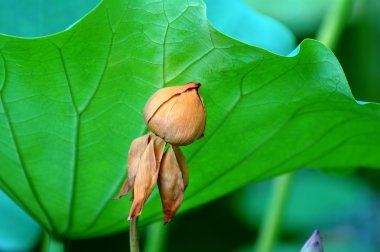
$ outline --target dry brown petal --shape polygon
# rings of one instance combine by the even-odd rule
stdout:
[[[158,179],[158,184],[162,202],[164,214],[164,223],[168,222],[172,219],[179,208],[182,202],[183,197],[184,189],[185,188],[181,169],[172,146],[171,145],[165,154],[164,154],[160,168]]]
[[[128,174],[126,179],[118,195],[113,199],[119,199],[123,196],[129,193],[133,188],[134,183],[138,168],[140,160],[141,157],[145,150],[148,145],[150,134],[148,134],[134,140],[131,144],[130,149],[128,155],[128,165],[127,170]]]
[[[152,192],[157,182],[158,173],[159,169],[159,161],[161,158],[165,143],[163,140],[151,134],[151,139],[140,160],[137,173],[135,180],[134,187],[134,192],[133,201],[128,219],[130,220],[141,214],[142,208],[148,198]]]
[[[152,133],[150,133],[152,140],[154,139],[154,146],[155,158],[157,163],[157,167],[159,167],[162,159],[163,153],[166,143],[164,140],[159,137],[158,137]]]
[[[198,92],[200,84],[194,83],[189,83],[185,85],[177,87],[164,88],[156,92],[148,101],[144,109],[144,119],[146,123],[151,130],[153,132],[165,140],[165,141],[174,145],[187,145],[199,138],[203,136],[205,130],[206,118],[206,114],[203,102]]]
[[[172,146],[173,149],[177,160],[182,173],[182,175],[184,186],[185,191],[187,187],[189,182],[189,176],[187,162],[182,152],[178,146]]]

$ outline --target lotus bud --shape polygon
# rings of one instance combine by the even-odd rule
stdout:
[[[316,229],[308,240],[303,247],[301,251],[302,252],[324,252],[322,240],[319,233],[318,229]]]
[[[158,185],[161,197],[163,207],[164,215],[164,223],[168,223],[174,216],[180,206],[182,202],[183,196],[186,186],[188,183],[188,174],[186,161],[183,157],[183,155],[180,150],[177,146],[170,146],[164,155],[162,159],[162,163],[160,169],[158,180]],[[176,151],[174,150],[176,147]]]
[[[188,145],[204,135],[206,120],[206,114],[202,98],[198,92],[201,84],[191,82],[181,86],[169,87],[161,89],[151,96],[144,108],[144,119],[149,128],[153,132],[136,139],[132,142],[129,150],[128,157],[127,177],[122,186],[119,193],[114,199],[118,199],[132,191],[132,204],[128,218],[130,220],[135,218],[140,215],[144,205],[157,183],[160,192],[164,214],[164,222],[167,223],[172,219],[181,205],[185,190],[189,182],[189,177],[187,163],[185,157],[178,146],[183,145]],[[166,143],[171,144],[164,154],[164,150]]]
[[[203,101],[198,91],[201,85],[198,83],[191,82],[184,85],[180,86],[162,88],[152,95],[145,105],[143,116],[145,122],[151,131],[163,139],[168,143],[175,145],[187,145],[193,142],[197,139],[203,136],[205,130],[206,118],[206,114]]]

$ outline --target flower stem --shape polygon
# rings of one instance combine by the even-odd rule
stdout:
[[[144,252],[161,252],[165,251],[165,245],[168,227],[163,225],[162,222],[156,222],[158,223],[154,223],[148,227],[145,246]]]
[[[271,252],[275,243],[280,226],[279,224],[282,216],[283,211],[287,197],[292,179],[293,179],[294,173],[289,173],[279,177],[274,180],[273,192],[270,203],[268,209],[269,209],[261,226],[258,240],[257,251],[260,252]]]
[[[342,32],[352,8],[353,0],[337,0],[332,2],[331,7],[327,13],[321,25],[317,34],[316,38],[323,43],[332,50],[335,50]]]
[[[130,222],[130,251],[133,252],[138,252],[140,251],[139,246],[138,229],[137,225],[138,223],[138,217],[134,217]]]
[[[280,228],[279,225],[286,199],[289,189],[291,180],[294,175],[292,174],[287,174],[280,177],[276,178],[271,202],[269,206],[269,210],[260,229],[260,234],[258,240],[258,252],[271,252],[276,241],[277,235]],[[352,0],[337,0],[332,5],[330,9],[324,18],[323,22],[317,34],[316,38],[332,50],[335,50],[345,24],[352,8]]]
[[[43,237],[41,251],[46,252],[63,252],[65,251],[65,247],[64,242],[60,240],[53,237],[52,236],[52,235],[46,232]]]

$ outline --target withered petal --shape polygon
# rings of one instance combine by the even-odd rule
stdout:
[[[162,160],[163,153],[166,143],[162,138],[158,137],[152,133],[150,133],[151,139],[154,140],[154,148],[155,158],[157,163],[157,167],[159,167],[160,162],[161,164],[161,158]]]
[[[129,193],[133,188],[133,186],[137,172],[140,160],[141,157],[145,150],[148,145],[150,134],[147,134],[134,140],[131,144],[130,149],[128,155],[128,159],[127,172],[128,174],[119,193],[114,199],[119,199]]]
[[[182,176],[184,185],[184,189],[185,191],[187,187],[189,182],[189,175],[187,162],[180,148],[177,146],[172,145],[175,155],[176,158],[182,173]]]
[[[156,184],[159,170],[159,160],[161,160],[162,154],[165,144],[163,140],[151,134],[151,139],[140,160],[137,173],[134,184],[134,190],[133,201],[132,205],[128,219],[130,220],[141,214],[142,208],[148,198],[152,192]]]
[[[130,210],[130,215],[129,213],[128,219],[129,221],[137,217],[141,214],[144,203],[145,205],[145,200],[143,199],[134,199]]]
[[[161,197],[163,207],[164,215],[164,223],[168,222],[172,219],[179,208],[182,202],[184,190],[185,187],[181,169],[178,162],[174,151],[171,145],[165,154],[164,154],[160,168],[158,179],[158,185]]]

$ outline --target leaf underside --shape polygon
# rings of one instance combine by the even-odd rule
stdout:
[[[307,40],[301,44],[299,53],[293,57],[283,57],[232,39],[215,30],[207,21],[204,4],[200,1],[104,0],[97,8],[69,30],[50,36],[33,39],[25,39],[0,35],[0,187],[33,216],[50,232],[57,236],[72,238],[99,236],[122,230],[128,226],[126,219],[131,204],[126,197],[119,201],[112,201],[125,177],[127,153],[131,141],[147,131],[142,119],[142,109],[149,96],[159,88],[193,81],[202,83],[201,93],[204,98],[208,119],[205,137],[192,145],[183,149],[189,165],[190,182],[181,208],[182,212],[208,202],[251,182],[262,180],[303,167],[319,168],[328,171],[345,173],[354,168],[362,166],[380,169],[380,105],[372,103],[358,105],[353,97],[339,63],[331,51],[317,41]],[[156,191],[143,209],[141,225],[162,219],[162,209]]]

